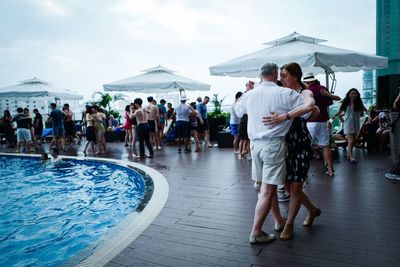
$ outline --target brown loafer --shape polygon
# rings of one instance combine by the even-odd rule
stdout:
[[[291,224],[285,224],[283,231],[281,232],[280,239],[284,241],[286,241],[292,239],[293,235],[293,225]]]
[[[322,211],[318,208],[316,208],[316,210],[314,212],[310,213],[309,214],[306,218],[303,223],[303,227],[310,227],[313,223],[314,219],[319,216],[320,216],[321,212]]]

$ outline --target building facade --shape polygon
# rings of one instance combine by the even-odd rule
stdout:
[[[363,73],[363,97],[362,95],[363,103],[367,106],[369,106],[375,103],[376,102],[375,97],[376,97],[375,86],[374,72],[371,70],[365,70]]]
[[[377,79],[378,83],[377,96],[378,103],[383,106],[390,107],[397,95],[400,88],[400,0],[376,0],[377,5],[376,12],[377,10],[376,23],[376,39],[377,55],[388,57],[388,69],[377,70]]]

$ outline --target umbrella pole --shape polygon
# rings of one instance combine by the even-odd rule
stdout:
[[[326,87],[329,91],[329,75],[328,71],[325,70],[326,80]]]

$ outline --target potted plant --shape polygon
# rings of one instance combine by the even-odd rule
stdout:
[[[212,100],[211,98],[211,102],[214,106],[214,107],[213,111],[209,112],[208,112],[207,116],[209,124],[210,138],[212,140],[216,140],[217,138],[218,131],[222,130],[226,125],[229,120],[230,114],[227,112],[223,112],[222,108],[222,104],[225,98],[219,99],[219,98],[218,94],[214,94]]]
[[[118,94],[112,95],[108,93],[97,92],[93,95],[93,99],[96,95],[100,95],[100,99],[98,101],[94,101],[93,104],[103,108],[104,109],[104,113],[108,119],[111,114],[115,117],[113,118],[119,118],[120,116],[119,112],[113,109],[112,106],[113,102],[116,102],[120,100],[125,100],[125,96],[122,94]]]
[[[94,99],[98,94],[100,97],[100,99],[96,101],[93,101],[92,105],[96,105],[102,108],[103,108],[107,120],[109,119],[110,115],[114,115],[112,116],[117,119],[120,118],[120,113],[117,111],[113,109],[113,104],[118,101],[121,100],[125,100],[125,96],[122,94],[118,94],[112,95],[108,93],[96,92],[95,92],[93,96]],[[116,132],[112,131],[111,132],[107,131],[105,134],[106,141],[109,142],[120,141],[124,141],[125,137],[125,133],[124,131],[120,131]]]

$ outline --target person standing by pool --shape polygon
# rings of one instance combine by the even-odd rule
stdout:
[[[50,106],[52,111],[50,113],[48,119],[48,121],[52,123],[53,127],[53,140],[51,146],[50,144],[51,147],[54,142],[56,146],[59,149],[60,144],[61,146],[63,151],[65,150],[64,131],[64,113],[58,109],[57,110],[57,106],[55,103],[51,103]]]
[[[31,149],[31,136],[30,129],[32,124],[32,120],[29,115],[25,114],[23,108],[19,107],[17,109],[17,114],[12,118],[12,122],[16,122],[17,124],[17,153],[20,153],[20,148],[22,144],[25,144],[27,153],[30,153]]]
[[[166,123],[167,111],[166,106],[165,108],[166,101],[163,99],[161,99],[160,102],[161,103],[157,105],[159,110],[159,125],[158,132],[159,148],[157,149],[161,149],[162,147],[163,140],[164,136],[164,128]]]
[[[85,132],[86,134],[86,125],[87,127],[86,118],[86,112],[88,108],[91,105],[86,104],[85,107],[85,109],[81,112],[82,128],[82,134],[83,136]]]
[[[130,115],[131,119],[136,118],[137,122],[137,132],[139,140],[139,154],[141,158],[145,158],[145,151],[144,146],[145,144],[149,152],[149,158],[153,158],[154,156],[154,152],[153,147],[150,141],[150,128],[148,123],[147,114],[147,113],[142,107],[143,102],[141,98],[136,98],[134,101],[134,107],[136,110]]]
[[[131,105],[126,105],[125,110],[125,122],[124,126],[125,132],[125,142],[124,146],[126,147],[130,145],[127,143],[131,142],[131,144],[133,144],[132,133],[132,120],[130,117],[130,111],[131,111],[130,107],[133,106],[133,102]]]
[[[252,244],[269,242],[275,239],[275,234],[267,234],[261,230],[269,211],[273,205],[274,216],[282,218],[279,211],[277,196],[277,185],[281,185],[285,182],[286,170],[285,155],[287,150],[287,146],[285,140],[285,136],[291,127],[292,121],[287,112],[303,104],[303,96],[288,88],[280,87],[276,84],[278,75],[278,66],[273,63],[266,63],[261,68],[260,74],[262,81],[260,85],[256,88],[246,90],[235,106],[235,111],[239,117],[246,113],[248,114],[248,134],[251,141],[252,161],[252,173],[253,179],[257,180],[258,177],[262,177],[263,182],[255,209],[254,219],[249,241]],[[264,125],[261,122],[264,116],[273,112],[288,114],[285,121],[275,127],[271,128]]]
[[[285,184],[285,188],[289,191],[290,195],[289,211],[287,220],[280,236],[281,240],[290,240],[293,236],[293,229],[294,221],[302,203],[310,213],[302,225],[306,227],[311,226],[315,218],[321,214],[321,210],[314,205],[303,190],[303,185],[308,177],[308,172],[313,155],[312,138],[308,130],[306,119],[300,116],[307,114],[307,118],[311,115],[311,119],[317,117],[319,113],[318,105],[315,108],[315,101],[313,97],[313,93],[301,82],[302,72],[301,67],[296,63],[291,63],[281,67],[281,81],[284,86],[292,89],[297,93],[303,95],[304,101],[304,105],[288,112],[289,118],[294,118],[292,124],[286,137],[286,141],[288,148],[288,152],[286,158],[286,167],[287,175]],[[278,123],[285,122],[287,115],[284,113],[279,114],[275,113],[267,117],[262,121],[268,126],[274,127]],[[310,114],[306,113],[313,112]]]
[[[30,112],[28,108],[24,108],[24,114],[30,118],[30,131],[31,135],[32,145],[36,147],[37,150],[38,145],[35,132],[34,126],[32,120],[32,118]]]
[[[97,142],[99,147],[99,151],[97,151],[97,154],[106,153],[107,151],[106,141],[105,136],[105,129],[104,122],[106,118],[106,117],[101,108],[96,105],[92,107],[93,111],[94,123],[94,127],[96,131]]]
[[[190,131],[189,114],[193,112],[195,112],[191,107],[186,104],[186,99],[187,101],[186,95],[181,95],[180,98],[180,104],[175,107],[176,123],[175,122],[176,137],[178,140],[178,153],[181,153],[181,147],[182,141],[183,139],[184,148],[184,152],[189,152],[191,151],[189,147]]]
[[[158,108],[157,106],[153,104],[153,96],[152,98],[151,96],[147,98],[148,102],[148,104],[145,109],[148,114],[146,115],[148,120],[148,124],[150,132],[150,141],[154,148],[152,149],[157,149],[157,140],[156,142],[157,127],[156,122],[160,121],[159,120],[159,115]]]
[[[159,149],[160,151],[161,147],[161,142],[159,137],[160,119],[160,109],[158,107],[157,101],[154,99],[153,98],[152,104],[157,108],[157,112],[158,116],[156,120],[155,121],[155,134],[154,136],[155,146],[154,150]]]
[[[39,112],[38,109],[35,108],[33,111],[35,115],[33,122],[34,130],[34,131],[36,135],[37,139],[41,140],[41,144],[43,141],[42,137],[43,129],[43,121],[42,116]]]
[[[74,142],[75,137],[78,141],[78,145],[82,144],[81,143],[81,140],[79,136],[76,133],[75,125],[74,120],[74,116],[72,111],[68,103],[65,103],[63,107],[63,112],[65,113],[65,117],[64,124],[66,135],[66,139],[68,139],[68,142],[69,144],[74,143]]]
[[[16,147],[15,136],[14,130],[12,124],[12,117],[9,110],[4,110],[2,119],[1,119],[3,124],[5,135],[6,140],[9,148],[14,148]]]
[[[86,158],[87,154],[87,149],[89,145],[90,144],[92,148],[92,151],[95,156],[96,152],[96,151],[95,147],[97,142],[96,139],[96,131],[94,127],[94,118],[92,110],[92,107],[88,105],[86,105],[85,119],[86,123],[86,138],[87,142],[84,148],[83,153]]]
[[[202,121],[199,114],[197,113],[196,108],[196,104],[197,103],[193,102],[189,104],[192,109],[192,112],[190,113],[189,114],[190,132],[192,137],[194,138],[196,146],[195,152],[199,152],[200,150],[200,142],[198,136],[198,128]],[[191,147],[190,143],[189,146]]]

